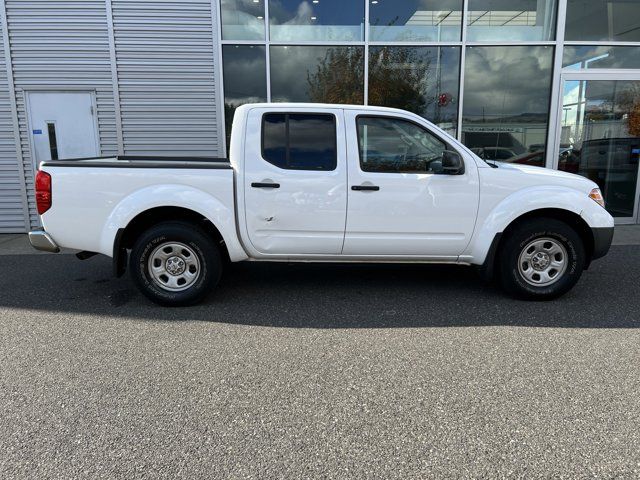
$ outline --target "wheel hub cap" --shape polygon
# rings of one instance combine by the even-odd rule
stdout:
[[[184,272],[186,268],[186,263],[180,257],[174,256],[166,260],[166,269],[168,273],[174,276],[178,276]]]
[[[550,262],[550,258],[548,254],[544,252],[538,252],[531,258],[531,263],[534,269],[538,271],[542,271],[546,269]]]
[[[543,237],[530,241],[522,250],[518,259],[518,270],[522,278],[531,285],[540,287],[552,285],[561,279],[567,268],[569,261],[566,248],[559,240],[547,237]]]
[[[156,285],[164,290],[175,292],[186,290],[193,285],[197,281],[201,274],[201,263],[194,249],[188,245],[178,242],[165,242],[155,248],[149,257],[148,262],[148,271],[151,279]]]

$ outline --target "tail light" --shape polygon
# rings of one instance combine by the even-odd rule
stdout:
[[[37,171],[35,182],[36,196],[36,201],[38,214],[42,215],[48,210],[49,210],[52,204],[51,181],[51,175],[43,171]]]

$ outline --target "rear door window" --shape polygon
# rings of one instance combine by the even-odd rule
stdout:
[[[336,120],[334,115],[317,113],[268,113],[263,115],[262,128],[262,157],[268,162],[282,169],[330,171],[336,169],[337,163],[336,128]]]

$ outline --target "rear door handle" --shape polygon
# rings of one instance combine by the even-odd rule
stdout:
[[[251,187],[256,188],[280,188],[280,184],[278,183],[273,183],[257,182],[253,182],[255,183],[251,183]]]
[[[355,185],[351,187],[352,190],[357,191],[379,191],[380,187],[379,186],[371,185]]]

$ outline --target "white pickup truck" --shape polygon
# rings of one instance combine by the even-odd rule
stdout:
[[[42,162],[36,180],[37,204],[43,228],[29,233],[32,246],[56,253],[61,246],[81,250],[80,259],[98,253],[112,257],[115,274],[121,276],[128,267],[135,283],[146,296],[160,304],[173,306],[195,304],[216,286],[226,261],[381,262],[449,263],[481,266],[486,277],[497,276],[507,293],[533,299],[548,299],[560,296],[572,288],[591,261],[606,254],[612,241],[614,224],[596,184],[580,176],[542,168],[503,163],[487,164],[454,138],[417,115],[401,110],[377,107],[312,104],[250,104],[237,109],[233,123],[229,159],[185,159],[125,157],[48,161]]]

